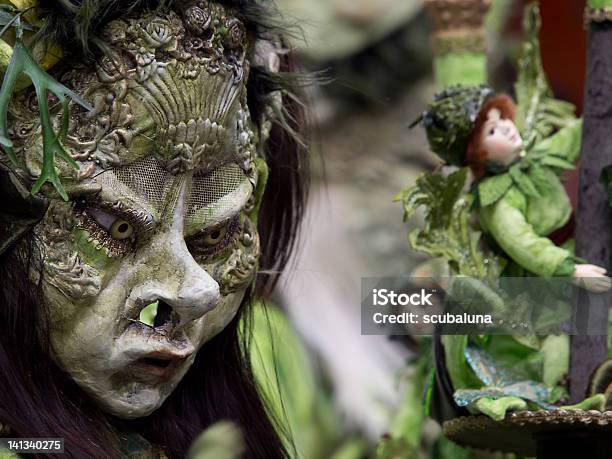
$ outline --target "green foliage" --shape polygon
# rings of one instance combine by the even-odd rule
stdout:
[[[347,459],[364,456],[366,446],[358,438],[347,435],[343,430],[342,424],[334,411],[331,396],[317,384],[317,377],[304,347],[288,319],[276,306],[261,301],[253,304],[252,313],[243,325],[247,325],[252,332],[251,341],[248,350],[253,373],[264,402],[281,438],[293,442],[286,441],[285,445],[289,451],[297,451],[299,457],[318,459],[338,458]]]
[[[476,86],[456,85],[439,92],[435,95],[432,103],[417,122],[422,121],[431,148],[446,164],[458,166],[463,165],[463,158],[467,150],[475,120],[481,108],[487,99],[493,95],[492,89],[487,86]]]
[[[419,459],[420,457],[419,451],[412,446],[403,438],[387,438],[382,440],[377,447],[375,454],[376,459]]]
[[[574,106],[567,102],[555,99],[544,72],[540,52],[539,33],[541,26],[541,22],[538,4],[534,2],[525,8],[523,23],[525,40],[523,46],[522,55],[518,63],[519,71],[518,79],[515,85],[518,107],[516,122],[525,142],[525,146],[527,150],[540,141],[548,137],[555,131],[571,123],[574,119]]]
[[[0,33],[1,37],[13,24],[17,31],[13,53],[0,90],[0,144],[14,166],[20,167],[11,141],[8,134],[8,111],[10,101],[15,91],[19,77],[23,74],[30,78],[37,94],[43,138],[43,166],[40,176],[33,186],[31,194],[36,194],[46,182],[50,182],[64,200],[69,200],[58,175],[55,162],[57,157],[61,158],[77,170],[78,165],[62,146],[62,142],[65,138],[69,125],[69,100],[71,99],[89,111],[93,108],[73,92],[55,80],[43,70],[31,55],[23,41],[23,26],[21,22],[21,16],[28,10],[24,10],[15,13],[13,20],[8,22]],[[52,116],[48,98],[49,92],[57,98],[62,107],[62,115],[61,124],[57,132],[53,128]],[[11,14],[4,9],[3,13]]]
[[[409,235],[409,241],[414,249],[428,254],[434,257],[444,257],[456,274],[484,279],[498,277],[501,271],[501,261],[491,254],[487,254],[480,243],[482,233],[473,228],[470,217],[474,197],[464,191],[467,178],[467,169],[461,169],[446,177],[440,172],[423,174],[414,185],[405,189],[396,196],[396,200],[402,202],[404,209],[404,220],[407,221],[413,217],[418,208],[425,208],[425,228],[412,231]]]
[[[475,459],[482,456],[479,454],[463,448],[455,444],[442,435],[438,437],[433,449],[432,453],[429,459]]]
[[[15,27],[16,23],[17,17],[20,13],[14,6],[10,5],[0,5],[0,26],[5,27]],[[33,28],[30,24],[21,23],[21,27],[25,30],[34,30],[34,26]],[[1,36],[4,34],[5,30],[2,30]],[[23,14],[27,11],[24,11],[20,14]]]
[[[426,407],[423,406],[425,390],[431,374],[430,364],[433,356],[432,347],[430,343],[426,338],[419,342],[419,356],[410,365],[415,371],[406,377],[406,387],[403,399],[392,423],[390,433],[392,438],[402,439],[415,450],[420,446],[423,425],[425,420],[426,411]]]
[[[229,421],[223,421],[213,425],[203,432],[196,440],[190,448],[186,457],[189,459],[205,459],[209,458],[224,459],[236,459],[243,457],[246,447],[242,432],[238,426]]]
[[[150,304],[141,310],[139,317],[139,321],[153,328],[157,314],[159,305],[159,301],[154,301],[156,302]]]

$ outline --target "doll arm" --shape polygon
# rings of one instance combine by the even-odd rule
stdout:
[[[530,224],[526,221],[524,213],[512,203],[507,195],[518,192],[511,190],[504,197],[491,206],[484,207],[481,211],[481,219],[484,226],[508,256],[522,267],[542,277],[549,277],[557,275],[571,275],[574,269],[573,255],[568,251],[555,245],[550,239],[538,235]]]
[[[540,142],[533,147],[531,153],[539,153],[549,157],[551,156],[563,159],[569,163],[573,164],[579,159],[581,152],[582,124],[582,119],[576,119],[553,135]]]

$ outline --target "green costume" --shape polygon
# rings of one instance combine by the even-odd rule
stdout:
[[[553,136],[537,144],[527,153],[527,157],[511,167],[505,172],[483,180],[478,186],[480,209],[480,223],[483,230],[491,236],[503,251],[516,265],[507,268],[506,272],[513,275],[518,275],[521,268],[542,277],[559,276],[567,276],[572,275],[576,259],[570,251],[557,246],[546,236],[568,223],[572,212],[571,203],[559,178],[559,171],[572,168],[580,153],[580,143],[582,122],[577,120]]]

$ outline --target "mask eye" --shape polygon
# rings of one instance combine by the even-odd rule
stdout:
[[[493,128],[489,131],[489,135],[491,136],[495,134],[495,128]]]
[[[211,232],[204,237],[204,243],[206,247],[213,247],[219,244],[224,240],[227,233],[227,226],[222,228],[217,229]]]
[[[87,215],[91,217],[95,222],[103,228],[115,239],[121,241],[131,238],[134,233],[134,228],[132,224],[125,220],[104,211],[97,209],[90,208],[86,210]]]
[[[116,219],[112,225],[109,231],[112,237],[118,240],[122,240],[129,239],[133,234],[134,230],[132,225],[128,222],[124,220],[120,219]]]
[[[228,254],[226,249],[233,247],[237,240],[240,233],[240,217],[236,218],[228,222],[222,227],[206,229],[186,239],[186,243],[189,250],[201,261],[208,261],[220,258]]]

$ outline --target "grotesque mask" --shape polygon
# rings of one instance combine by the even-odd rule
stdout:
[[[159,407],[189,369],[198,350],[233,319],[256,272],[259,249],[256,221],[257,204],[265,181],[265,163],[257,155],[257,146],[266,140],[250,118],[246,89],[251,49],[245,27],[231,9],[206,1],[180,1],[172,8],[126,15],[105,25],[100,34],[110,48],[92,64],[70,62],[54,70],[56,78],[92,104],[93,112],[74,106],[64,146],[81,167],[77,171],[60,162],[60,174],[71,201],[52,199],[47,214],[36,230],[44,256],[44,290],[50,313],[50,332],[54,360],[109,413],[124,418],[144,417]],[[14,103],[12,124],[16,150],[24,160],[31,180],[41,173],[42,141],[35,96],[32,91],[21,94]],[[51,187],[45,190],[49,197],[55,198]],[[143,310],[152,318],[144,321]]]

